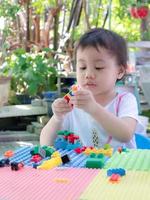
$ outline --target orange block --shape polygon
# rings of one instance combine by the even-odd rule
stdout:
[[[15,153],[11,150],[9,150],[5,152],[4,155],[5,157],[9,157],[8,158],[13,156],[14,154]]]

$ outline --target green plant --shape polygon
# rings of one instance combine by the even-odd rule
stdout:
[[[150,0],[130,0],[130,5],[133,6],[141,7],[142,6],[148,6],[148,5],[150,2]]]
[[[52,90],[56,90],[56,84],[57,72],[56,67],[55,67],[58,61],[53,58],[52,56],[48,57],[48,53],[46,49],[39,53],[28,53],[23,49],[17,49],[17,50],[13,52],[13,54],[7,57],[5,62],[3,65],[3,74],[11,74],[12,78],[11,85],[11,89],[15,91],[17,93],[31,95],[29,96],[39,95],[44,91]]]

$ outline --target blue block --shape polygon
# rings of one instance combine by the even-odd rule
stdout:
[[[120,174],[118,175],[122,176],[126,175],[126,173],[125,169],[121,168],[114,168],[116,169],[111,169],[107,170],[107,176],[111,176],[113,174]]]
[[[68,144],[66,140],[63,138],[59,138],[59,137],[55,139],[54,144],[55,149],[61,149],[65,150]]]
[[[80,142],[78,140],[76,143],[72,144],[73,143],[68,143],[66,147],[67,150],[72,150],[78,148],[80,148],[82,146]]]

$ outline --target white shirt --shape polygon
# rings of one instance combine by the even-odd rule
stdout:
[[[84,146],[91,146],[102,147],[105,145],[104,144],[108,143],[109,135],[110,137],[111,133],[109,134],[104,130],[100,124],[87,113],[81,109],[75,108],[71,111],[71,112],[66,115],[64,120],[63,127],[64,130],[68,130],[73,132],[77,135],[79,135],[81,142]],[[125,117],[129,117],[133,118],[137,120],[137,123],[135,133],[139,133],[139,132],[143,131],[144,127],[142,125],[139,120],[138,113],[138,109],[136,99],[134,95],[130,93],[120,93],[105,107],[109,112],[113,113],[120,118]],[[133,135],[133,138],[127,143],[123,143],[119,141],[114,138],[112,138],[110,142],[109,142],[112,147],[117,148],[121,146],[124,146],[128,148],[136,148],[135,138]],[[118,106],[118,111],[117,109]]]

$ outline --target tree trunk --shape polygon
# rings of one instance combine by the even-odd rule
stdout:
[[[40,19],[39,15],[35,15],[37,16],[34,16],[33,22],[34,26],[34,36],[33,41],[36,43],[34,44],[38,44],[36,45],[40,44]]]
[[[28,0],[26,6],[26,14],[27,12],[26,20],[26,45],[25,43],[26,51],[29,52],[30,52],[30,46],[29,48],[30,38],[30,9],[29,11],[30,7],[29,9],[30,1],[31,0]]]

